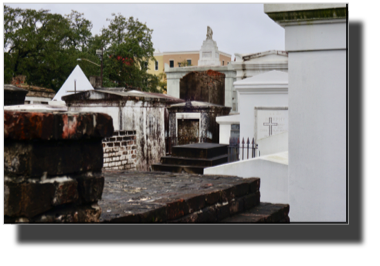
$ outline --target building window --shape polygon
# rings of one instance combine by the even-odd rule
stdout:
[[[169,62],[170,64],[170,68],[173,68],[174,66],[174,60],[170,60]]]
[[[158,61],[155,61],[155,70],[158,70]]]
[[[191,66],[191,59],[188,59],[187,62],[187,66]]]
[[[224,65],[224,59],[222,62],[222,65]]]

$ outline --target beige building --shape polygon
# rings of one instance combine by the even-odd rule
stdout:
[[[185,59],[189,65],[194,66],[198,66],[198,61],[200,58],[200,50],[190,51],[166,52],[162,52],[158,51],[154,54],[156,61],[151,60],[148,65],[148,73],[157,75],[164,72],[164,64],[168,64],[170,68],[179,67],[179,63],[183,62]],[[226,65],[231,61],[231,55],[223,52],[219,51],[219,57],[221,66]]]

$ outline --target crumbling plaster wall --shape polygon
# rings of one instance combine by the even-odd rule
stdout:
[[[136,135],[137,153],[136,162],[137,170],[145,171],[149,169],[151,164],[160,162],[160,158],[165,155],[164,117],[165,107],[162,103],[144,102],[140,101],[138,102],[128,101],[125,108],[123,108],[122,119],[122,130],[136,130]]]
[[[99,103],[85,103],[86,107],[81,104],[70,105],[68,110],[86,112],[95,112],[106,113],[112,117],[115,131],[120,130],[132,130],[136,131],[137,154],[136,161],[136,170],[143,171],[149,170],[151,164],[159,162],[161,157],[165,155],[164,117],[165,108],[165,104],[149,101],[125,101],[109,103],[105,102]]]

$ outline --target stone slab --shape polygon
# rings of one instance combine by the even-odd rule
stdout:
[[[222,220],[221,222],[226,223],[289,223],[290,221],[288,214],[289,214],[289,204],[277,204],[265,203],[261,202],[259,205],[249,210],[235,215]]]
[[[5,223],[95,223],[99,222],[99,218],[101,213],[101,209],[98,204],[94,203],[80,206],[74,205],[66,205],[60,208],[57,208],[40,215],[31,218],[21,217],[11,217],[5,216],[4,219]]]
[[[6,111],[5,109],[4,114],[4,138],[14,140],[75,140],[93,138],[103,138],[112,136],[113,132],[113,124],[111,116],[103,113],[67,112],[50,112],[52,111],[38,112]]]
[[[209,159],[215,157],[225,154],[228,154],[228,145],[221,144],[207,143],[197,143],[195,144],[179,145],[172,147],[172,156],[175,156],[189,158],[205,158]]]
[[[221,213],[217,219],[225,218],[233,213],[240,211],[259,203],[260,193],[259,194],[260,179],[256,178],[241,178],[234,176],[205,176],[189,174],[178,174],[159,172],[138,172],[116,171],[104,171],[105,183],[102,199],[98,202],[102,209],[101,222],[129,223],[152,222],[166,222],[175,221],[197,212],[210,213],[210,215],[205,214],[198,218],[194,216],[191,221],[195,220],[199,222],[209,219],[208,217],[214,212]],[[236,208],[236,202],[242,206]]]
[[[161,157],[161,163],[164,164],[188,165],[198,166],[202,166],[206,167],[215,166],[223,163],[227,163],[228,161],[228,155],[223,155],[209,159],[191,158],[187,158],[171,156],[167,156]]]

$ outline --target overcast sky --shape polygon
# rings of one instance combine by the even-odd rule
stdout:
[[[9,3],[11,7],[27,8],[39,10],[44,9],[50,10],[51,13],[68,14],[73,10],[84,13],[85,18],[93,23],[92,34],[99,34],[102,27],[106,27],[109,23],[106,19],[111,17],[112,13],[120,13],[126,18],[133,16],[153,30],[152,40],[155,48],[162,52],[171,51],[184,51],[199,50],[206,37],[207,25],[213,29],[213,39],[217,42],[218,50],[231,54],[234,59],[234,53],[253,53],[271,50],[284,50],[284,29],[271,20],[263,11],[263,4],[147,4],[103,4],[99,3],[89,4],[50,4],[46,3],[36,4],[21,4]]]

